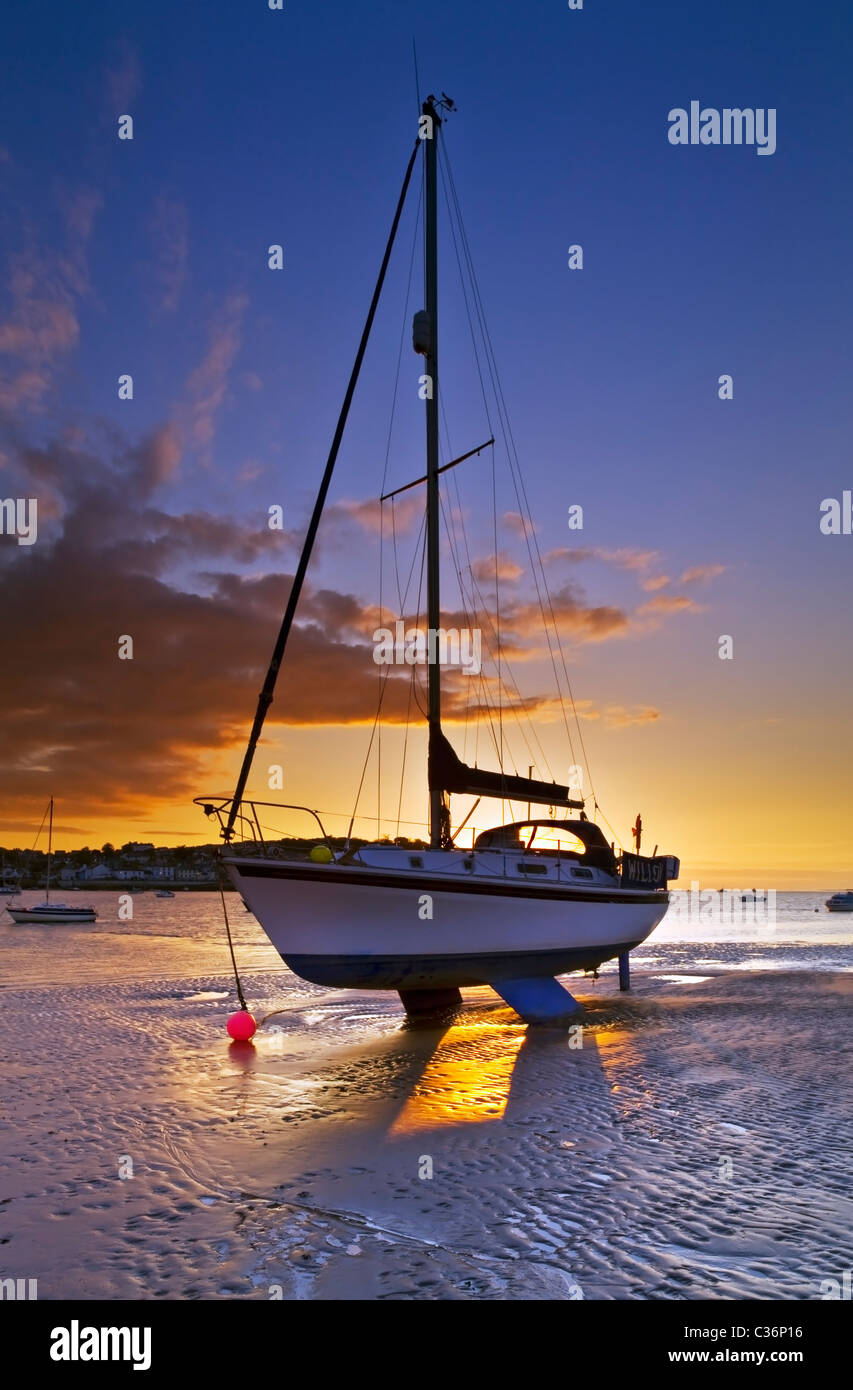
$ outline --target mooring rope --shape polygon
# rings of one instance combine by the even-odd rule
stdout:
[[[248,1013],[248,1008],[243,993],[236,960],[231,933],[224,888],[225,871],[219,851],[217,857],[219,888],[228,944],[231,957],[235,980],[238,1000],[242,1009]]]

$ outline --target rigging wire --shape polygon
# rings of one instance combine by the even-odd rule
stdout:
[[[417,53],[415,36],[413,35],[412,41],[415,85],[416,92],[417,110],[418,115],[420,116],[422,107],[421,102]]]
[[[523,474],[521,470],[491,337],[489,333],[484,309],[448,155],[447,159],[448,179],[460,228],[460,235],[471,279],[478,319],[480,323],[489,369],[507,449],[509,462],[541,611],[551,654],[556,684],[562,703],[562,693],[553,655],[538,579],[540,573],[558,649],[577,731],[590,779],[590,786],[594,796],[592,779],[571,686],[551,595],[532,518]],[[575,756],[570,731],[566,722],[566,730],[573,761]],[[531,552],[531,538],[536,552],[536,563]]]
[[[504,664],[512,682],[511,686],[502,681],[503,687],[509,696],[515,698],[519,703],[519,708],[527,721],[532,736],[538,748],[541,759],[541,765],[539,758],[534,756],[522,724],[519,725],[525,744],[534,764],[542,766],[552,781],[557,781],[547,755],[539,739],[535,724],[526,713],[524,706],[524,700],[509,659],[504,656]],[[471,578],[472,588],[475,589],[480,598],[484,615],[489,621],[489,614],[475,577],[472,572]],[[510,703],[510,710],[516,708]]]
[[[542,616],[560,702],[563,708],[563,697],[539,582],[540,573],[547,603],[580,746],[590,783],[590,791],[595,807],[599,810],[584,740],[547,578],[534,528],[530,519],[529,501],[519,464],[517,450],[509,419],[495,355],[463,220],[449,155],[445,144],[442,148],[442,175],[446,167],[446,185],[450,190],[449,206],[453,208],[459,228],[459,236],[470,281],[475,310],[482,336],[491,383],[493,389],[513,483],[519,505],[519,512]],[[571,755],[574,761],[573,742],[564,707],[563,714]],[[531,535],[536,555],[535,562],[531,546]],[[458,251],[454,234],[454,249]],[[466,313],[469,308],[466,295]]]
[[[442,163],[441,173],[447,199],[448,209],[455,208],[456,218],[459,225],[459,240],[462,244],[477,316],[484,344],[492,389],[494,393],[512,478],[528,552],[531,573],[536,589],[538,602],[549,652],[557,693],[559,699],[571,757],[573,763],[575,757],[571,732],[563,703],[561,687],[552,648],[536,565],[530,546],[527,522],[513,471],[507,436],[508,417],[505,421],[505,407],[502,413],[496,364],[488,356],[487,331],[484,312],[478,298],[479,292],[461,213],[461,208],[456,196],[449,156],[442,146],[442,153],[447,165],[447,177]],[[458,268],[480,386],[490,432],[495,434],[481,367],[476,335],[470,311],[465,275],[460,257],[455,225],[452,214],[449,219],[453,244]],[[496,516],[493,502],[493,512],[495,527],[494,549],[496,570],[497,564]],[[493,500],[496,494],[493,447],[492,462],[492,476]],[[499,623],[499,604],[495,604]],[[543,569],[542,577],[547,587]],[[534,530],[530,520],[530,531]],[[503,731],[501,722],[501,744]]]
[[[248,1007],[243,992],[235,954],[225,896],[225,871],[221,856],[221,851],[217,850],[218,883],[226,933],[235,981],[237,997],[242,1010],[248,1012]]]
[[[462,290],[474,349],[474,354],[490,430],[493,432],[479,359],[476,349],[476,339],[468,305],[464,274],[463,274],[455,239],[455,229],[451,220],[451,233],[453,237]],[[467,561],[467,569],[475,583],[464,512],[459,489],[458,477],[454,473],[452,483],[455,493],[462,537]],[[522,707],[522,716],[526,721],[541,753],[544,765],[552,779],[556,780],[538,736],[534,722]],[[498,616],[497,642],[498,646],[498,689],[507,689],[502,678],[500,666],[502,651],[500,640],[499,622],[500,608],[496,594],[496,612]],[[453,452],[442,395],[439,402],[451,457]],[[463,757],[467,755],[468,724],[470,709],[470,700],[466,704],[466,715],[463,748]],[[494,442],[492,444],[493,519],[496,528],[496,519],[494,503],[495,493],[495,471]],[[533,755],[517,710],[515,716],[529,754]],[[461,593],[463,597],[463,609],[465,606],[463,578],[458,561],[454,556]],[[503,767],[503,729],[501,723],[501,734],[498,746],[498,755],[501,767]],[[477,762],[479,739],[479,722],[475,721],[476,736],[474,761]],[[489,621],[488,610],[481,593],[480,595],[483,611]],[[520,691],[513,675],[513,682],[518,700],[522,700]],[[500,720],[502,714],[502,707],[499,698],[496,706]],[[497,567],[497,546],[495,537],[494,543],[495,563]],[[477,613],[477,603],[472,603],[472,612]],[[445,515],[445,524],[449,533],[451,528]],[[491,721],[491,708],[487,707],[487,714]],[[538,759],[532,758],[535,765]],[[508,665],[505,656],[503,662]],[[453,517],[452,508],[449,516]]]
[[[459,243],[457,239],[456,228],[452,216],[449,218],[451,232],[466,312],[480,387],[487,419],[491,433],[495,434],[489,407],[488,397],[485,387],[477,344],[477,338],[472,318],[466,283],[466,278],[459,252]],[[528,540],[527,546],[531,572],[537,591],[537,597],[543,622],[543,628],[548,642],[557,693],[560,700],[572,762],[575,756],[571,734],[562,703],[562,695],[558,674],[550,646],[550,639],[542,596],[539,588],[536,564]],[[447,160],[447,171],[448,177],[445,177],[443,165],[441,171],[449,209],[454,204],[448,188],[448,182],[452,183],[452,170],[450,169],[449,156],[445,156]],[[468,265],[468,272],[472,280],[472,295],[474,292],[474,285],[473,264],[466,238],[466,261]],[[518,488],[516,484],[515,488],[517,501],[519,506],[519,513],[527,540],[527,528],[525,523],[524,508],[518,495]],[[456,213],[460,231],[460,239],[465,238],[464,227],[457,198],[456,203]],[[475,300],[475,307],[478,317],[481,321],[481,332],[485,335],[485,319]],[[503,417],[500,410],[500,402],[498,402],[499,417],[506,446],[506,430]],[[489,361],[490,376],[492,381],[492,388],[498,398],[494,378],[496,370],[492,372],[492,365]],[[495,496],[494,449],[493,447],[492,464],[493,499]],[[538,737],[535,733],[535,725],[530,717],[525,715],[538,742]],[[495,535],[494,544],[496,571],[497,569],[497,544]],[[458,498],[458,480],[454,477],[454,484]],[[496,602],[496,610],[499,622],[500,605]],[[509,449],[507,445],[507,454],[509,459]],[[470,553],[468,553],[469,563],[470,567]],[[532,531],[532,520],[530,526]],[[453,190],[455,196],[455,186]],[[461,501],[459,505],[461,511]],[[496,515],[494,519],[496,524]]]
[[[371,754],[378,723],[380,719],[388,681],[392,668],[390,664],[384,671],[380,665],[380,693],[370,739],[366,751],[351,817],[348,838],[353,826]],[[405,592],[401,597],[400,611],[402,616],[407,599],[417,553],[417,548],[413,557]],[[422,520],[418,539],[423,536],[421,549],[422,556],[426,553],[425,516]],[[422,558],[421,573],[421,584],[423,577],[423,558]]]

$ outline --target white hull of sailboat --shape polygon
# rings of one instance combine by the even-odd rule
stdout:
[[[594,968],[645,940],[667,912],[667,891],[631,891],[611,881],[587,886],[518,884],[495,876],[390,871],[356,865],[322,865],[241,858],[227,861],[231,879],[287,964],[302,978],[331,987],[414,989],[486,984],[502,979],[543,977]]]
[[[43,905],[30,908],[6,908],[16,925],[24,925],[30,923],[48,925],[54,924],[65,925],[94,922],[97,918],[96,909],[89,907],[73,908]]]

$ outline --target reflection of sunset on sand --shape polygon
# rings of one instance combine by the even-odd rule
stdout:
[[[512,1011],[491,1006],[485,991],[478,991],[488,1012],[473,1017],[468,1013],[437,1037],[435,1047],[404,1106],[389,1129],[389,1137],[419,1134],[466,1124],[487,1124],[504,1119],[514,1094],[523,1096],[530,1066],[547,1050],[564,1063],[564,1085],[573,1085],[576,1067],[599,1066],[607,1087],[602,1087],[601,1102],[605,1105],[607,1089],[615,1097],[620,1090],[619,1079],[641,1064],[637,1036],[625,1030],[594,1024],[595,1013],[586,1016],[586,1026],[576,1027],[573,1034],[556,1030],[531,1031],[515,1020]],[[476,997],[471,990],[465,998]],[[653,1094],[646,1099],[653,1104]]]
[[[508,1021],[503,1027],[493,1019],[490,1026],[462,1023],[448,1029],[441,1037],[413,1092],[389,1131],[390,1135],[412,1134],[455,1124],[486,1122],[502,1118],[507,1104],[517,1052],[524,1042],[526,1029],[517,1021]],[[503,1011],[511,1020],[513,1016],[510,1010]]]

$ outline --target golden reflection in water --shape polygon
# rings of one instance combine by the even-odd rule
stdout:
[[[517,1054],[525,1038],[525,1027],[488,1027],[481,1024],[461,1024],[449,1028],[440,1040],[413,1091],[389,1130],[389,1136],[401,1136],[457,1124],[492,1122],[501,1118],[506,1108]]]

